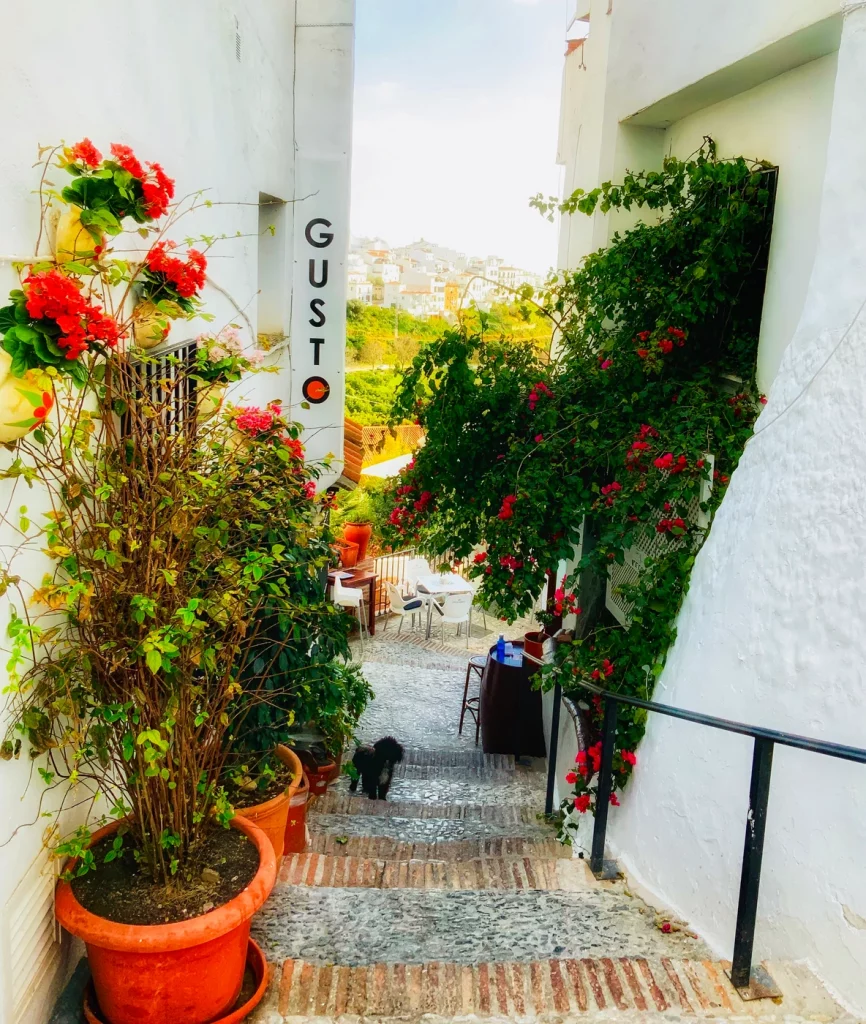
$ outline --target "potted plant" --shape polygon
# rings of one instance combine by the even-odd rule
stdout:
[[[296,794],[303,784],[304,774],[302,763],[293,750],[281,744],[274,751],[274,757],[268,757],[260,764],[251,769],[248,764],[238,764],[229,771],[227,790],[236,813],[257,826],[266,834],[271,843],[278,864],[284,852],[290,807]]]
[[[55,403],[54,384],[65,374],[81,387],[87,379],[89,372],[82,358],[90,352],[103,357],[116,346],[122,332],[115,320],[84,295],[81,283],[57,268],[38,269],[33,267],[23,280],[22,287],[10,292],[10,304],[0,309],[0,332],[2,348],[0,352],[0,442],[10,443],[41,427]]]
[[[230,325],[215,335],[204,333],[195,338],[197,345],[195,375],[198,385],[196,397],[198,419],[204,422],[222,409],[227,385],[240,379],[242,375],[260,364],[262,358],[258,353],[244,354],[243,340],[237,328]]]
[[[128,216],[144,226],[164,215],[174,194],[174,183],[157,163],[142,165],[130,147],[119,144],[111,145],[111,159],[106,160],[89,139],[85,138],[74,146],[63,148],[60,157],[60,166],[73,176],[73,182],[62,189],[58,197],[67,205],[56,226],[55,251],[58,264],[97,257],[104,245],[106,234],[114,236],[121,232],[123,220]]]
[[[191,317],[199,306],[199,293],[206,283],[207,258],[197,249],[189,248],[184,258],[172,255],[177,243],[169,241],[159,241],[148,250],[138,278],[140,297],[133,313],[134,337],[140,348],[149,349],[163,342],[170,332],[172,320],[184,316]]]
[[[56,855],[68,858],[55,902],[58,920],[87,943],[99,1011],[114,1024],[210,1024],[232,1014],[249,954],[249,922],[275,882],[277,861],[266,833],[234,811],[226,784],[238,737],[271,698],[271,668],[257,653],[259,636],[274,621],[293,636],[297,608],[296,579],[316,574],[283,544],[270,541],[273,525],[293,516],[297,549],[312,545],[326,560],[330,537],[320,537],[314,489],[294,427],[256,431],[239,444],[232,416],[214,418],[203,430],[194,415],[178,420],[174,392],[189,393],[198,367],[171,363],[172,387],[152,389],[144,385],[140,364],[114,344],[131,326],[109,312],[113,289],[134,279],[128,264],[105,257],[86,267],[32,268],[4,321],[3,347],[13,374],[36,370],[56,382],[69,377],[83,389],[59,388],[51,416],[19,441],[20,456],[3,474],[41,483],[48,497],[48,513],[37,522],[14,518],[23,538],[16,551],[49,559],[49,570],[37,585],[6,573],[12,600],[8,730],[0,745],[0,758],[30,756],[50,789],[74,782],[76,796],[94,794],[87,825],[53,839]],[[317,639],[317,618],[311,612],[298,643],[308,656]],[[82,298],[79,276],[87,276],[89,297],[101,293],[102,305]]]

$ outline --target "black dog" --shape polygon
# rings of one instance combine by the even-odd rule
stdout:
[[[386,800],[391,783],[395,765],[403,760],[404,748],[395,738],[388,736],[380,739],[371,746],[367,745],[358,747],[353,757],[353,764],[359,773],[360,779],[353,779],[350,785],[350,791],[356,792],[360,781],[362,791],[372,799]]]

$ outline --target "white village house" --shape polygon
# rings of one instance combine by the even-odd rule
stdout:
[[[36,5],[6,4],[0,16],[0,34],[8,44],[0,75],[5,114],[4,142],[0,156],[0,295],[19,283],[13,262],[32,257],[40,222],[34,165],[38,146],[90,137],[105,153],[113,142],[129,144],[143,160],[159,161],[176,181],[178,197],[204,189],[215,206],[197,212],[183,224],[184,235],[229,235],[212,248],[204,304],[215,315],[214,328],[236,322],[251,349],[258,334],[292,341],[279,358],[280,374],[256,377],[234,396],[258,405],[277,398],[308,428],[308,454],[313,458],[343,451],[344,351],[354,44],[354,0],[304,0],[283,4],[244,0],[197,3],[156,0],[146,5],[92,3],[86,10],[55,0]],[[3,764],[0,785],[0,1023],[44,1024],[67,972],[68,941],[61,942],[53,913],[54,866],[43,848],[39,801],[45,788],[32,781],[33,766],[24,759]],[[324,378],[331,389],[325,401],[302,408],[305,381]],[[180,322],[171,340],[187,340],[208,326]],[[309,304],[315,298],[323,315],[314,329]],[[310,262],[320,283],[328,260],[327,285],[311,286]],[[45,565],[32,564],[32,574],[38,581]],[[2,483],[3,501],[9,503],[11,487]],[[38,503],[32,493],[15,499]]]
[[[559,151],[565,194],[620,179],[625,171],[658,168],[667,152],[684,159],[711,135],[721,155],[765,159],[778,165],[778,189],[758,357],[758,383],[769,398],[693,572],[674,647],[653,698],[658,701],[723,717],[861,747],[866,746],[866,598],[864,594],[866,475],[866,347],[866,169],[863,100],[866,90],[866,8],[833,0],[738,0],[710,4],[684,0],[577,0],[564,70]],[[866,1010],[866,771],[859,765],[777,746],[771,787],[754,959],[806,959],[850,1008]],[[686,919],[725,957],[732,949],[749,789],[752,740],[652,716],[635,777],[608,830],[609,845],[634,880]],[[629,218],[576,215],[561,222],[559,265],[573,268]]]

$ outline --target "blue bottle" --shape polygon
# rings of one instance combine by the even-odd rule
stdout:
[[[496,659],[501,663],[505,663],[505,641],[504,634],[500,634],[496,646]]]

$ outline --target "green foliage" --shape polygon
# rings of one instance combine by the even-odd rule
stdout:
[[[380,363],[404,363],[414,355],[422,343],[434,339],[445,326],[445,321],[437,318],[427,320],[413,316],[407,312],[350,301],[347,305],[347,324],[346,333],[347,355],[351,361],[375,364]],[[395,341],[395,322],[397,333]]]
[[[402,379],[400,371],[388,369],[377,369],[353,372],[346,374],[346,412],[350,418],[363,425],[380,425],[390,423],[394,399]]]
[[[691,161],[666,160],[662,171],[629,176],[621,186],[606,185],[588,196],[578,193],[562,204],[562,213],[637,207],[665,210],[663,219],[614,235],[608,247],[589,256],[577,271],[564,276],[545,296],[546,309],[559,323],[563,342],[554,362],[547,364],[530,345],[507,344],[461,330],[451,331],[424,348],[406,374],[396,404],[396,415],[419,415],[428,436],[413,465],[391,488],[393,540],[418,540],[431,551],[466,557],[479,546],[471,572],[482,580],[478,597],[511,619],[530,610],[560,561],[572,559],[583,528],[583,556],[574,574],[560,583],[551,617],[573,608],[583,593],[596,595],[578,618],[578,637],[545,680],[549,686],[557,674],[568,693],[578,679],[594,680],[624,692],[648,697],[676,634],[675,623],[696,555],[761,408],[753,380],[763,279],[754,269],[767,251],[770,195],[765,164],[717,160],[709,142]],[[590,583],[605,579],[612,565],[623,564],[627,550],[653,544],[634,583],[622,587],[622,598],[632,605],[628,629],[606,614]],[[622,712],[618,744],[632,752],[644,731],[643,713]],[[575,784],[580,810],[592,807],[592,766]],[[615,774],[615,785],[624,785],[632,767],[627,760]],[[712,498],[701,499],[712,480]]]
[[[19,378],[28,370],[52,366],[57,372],[66,374],[81,385],[87,377],[87,372],[78,360],[67,360],[65,351],[56,343],[62,332],[56,321],[52,319],[30,317],[26,307],[26,297],[23,290],[17,289],[10,292],[11,304],[0,309],[0,332],[3,348],[12,358],[11,373]]]

